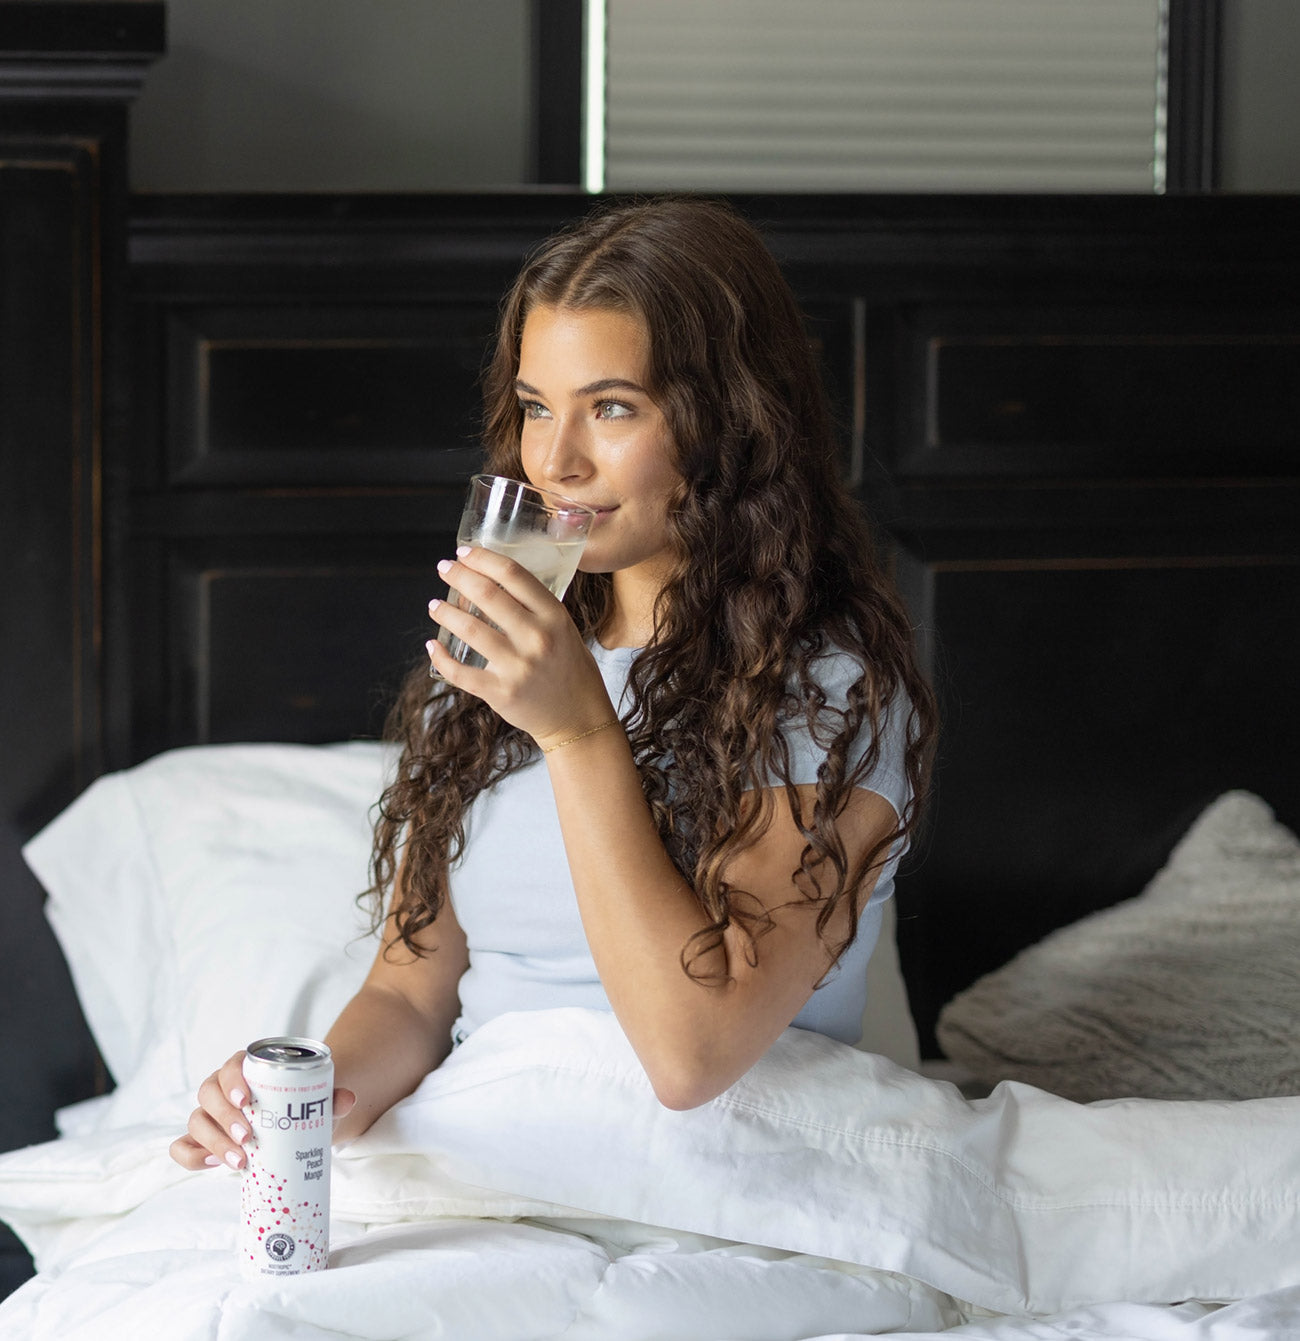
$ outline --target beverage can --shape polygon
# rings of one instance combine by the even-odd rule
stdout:
[[[247,1047],[242,1069],[249,1097],[245,1111],[253,1134],[245,1147],[247,1162],[242,1176],[239,1257],[244,1274],[254,1276],[284,1276],[325,1269],[328,1263],[330,1168],[332,1124],[333,1066],[330,1051],[325,1044],[296,1036],[260,1039]]]

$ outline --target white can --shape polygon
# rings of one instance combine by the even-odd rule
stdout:
[[[248,1047],[242,1069],[250,1097],[246,1111],[253,1135],[246,1145],[247,1164],[242,1177],[242,1216],[238,1255],[244,1274],[258,1277],[296,1275],[328,1266],[330,1167],[332,1124],[333,1064],[326,1045],[309,1039],[286,1037],[257,1040]]]

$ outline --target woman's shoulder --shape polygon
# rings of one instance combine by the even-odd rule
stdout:
[[[905,689],[896,682],[878,696],[873,690],[873,668],[864,652],[830,644],[811,654],[799,676],[802,686],[795,694],[800,703],[781,728],[799,781],[811,781],[831,750],[844,749],[848,773],[853,773],[868,755],[873,760],[869,769],[855,783],[880,792],[898,809],[907,795],[904,764],[912,706]]]
[[[807,662],[807,672],[811,681],[829,695],[832,691],[845,695],[852,686],[864,683],[869,679],[869,668],[865,654],[834,644],[829,644],[810,655]]]
[[[796,677],[802,688],[801,697],[807,697],[814,686],[828,707],[843,710],[848,706],[851,698],[856,701],[883,699],[883,708],[888,712],[907,702],[906,692],[893,676],[882,676],[880,668],[874,666],[865,651],[829,643],[823,647],[812,652],[800,668]]]

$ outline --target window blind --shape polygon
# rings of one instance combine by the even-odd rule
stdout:
[[[854,191],[1150,191],[1161,189],[1162,0],[598,0],[599,12],[587,30],[604,36],[603,110],[596,120],[603,153],[587,157],[607,189]]]

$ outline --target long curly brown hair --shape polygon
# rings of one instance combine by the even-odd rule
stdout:
[[[535,251],[504,300],[494,352],[484,377],[486,467],[491,472],[522,479],[522,413],[515,388],[524,319],[536,305],[619,311],[644,321],[650,337],[649,393],[665,414],[683,483],[667,520],[678,558],[657,602],[654,639],[634,659],[624,723],[649,805],[669,855],[694,890],[709,923],[682,951],[687,973],[733,924],[748,932],[752,955],[769,922],[725,876],[729,858],[756,840],[771,821],[774,804],[764,793],[778,783],[807,844],[791,882],[791,900],[814,900],[820,934],[836,956],[853,940],[866,878],[918,821],[935,729],[934,698],[917,664],[909,620],[875,554],[861,510],[843,485],[822,380],[793,294],[757,231],[726,204],[687,197],[605,206]],[[405,945],[435,920],[448,894],[448,869],[464,848],[467,809],[481,792],[539,755],[530,737],[503,721],[482,701],[431,680],[423,663],[410,674],[390,718],[388,734],[403,746],[397,775],[380,802],[371,869],[377,923],[403,856],[403,880],[393,911]],[[904,768],[912,797],[895,829],[850,863],[837,824],[853,791],[878,761],[884,716],[891,705],[907,714]],[[811,817],[801,813],[781,725],[803,722],[825,753]],[[585,638],[596,638],[610,610],[610,576],[579,572],[564,601]],[[817,658],[838,650],[862,668],[843,709],[827,704],[817,677]],[[850,932],[830,945],[826,928],[845,907]],[[871,743],[852,763],[860,735]]]

